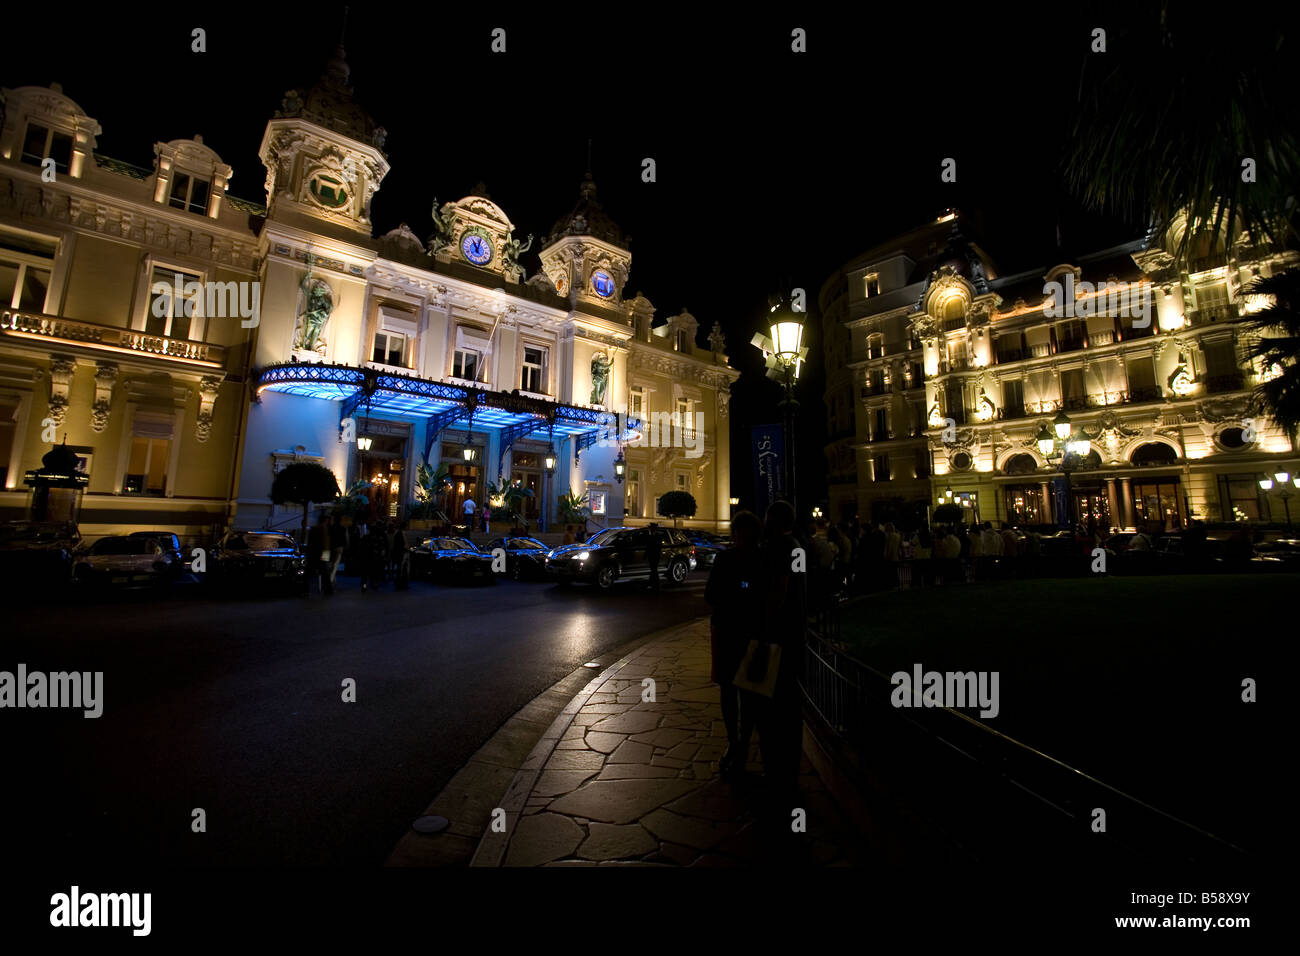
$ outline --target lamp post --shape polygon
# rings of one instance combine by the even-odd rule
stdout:
[[[764,353],[768,376],[782,383],[784,397],[780,405],[783,416],[784,442],[784,477],[785,493],[797,516],[794,458],[795,454],[794,429],[794,416],[799,404],[794,396],[794,387],[809,351],[802,343],[804,327],[803,313],[795,310],[783,300],[772,305],[769,315],[770,338],[758,332],[750,342]]]
[[[1036,437],[1036,443],[1042,456],[1050,464],[1056,464],[1064,475],[1066,482],[1066,500],[1065,505],[1067,526],[1073,526],[1072,473],[1091,452],[1091,440],[1081,427],[1072,429],[1072,423],[1063,408],[1056,416],[1050,429],[1044,424]]]
[[[1274,489],[1275,483],[1279,488],[1279,496],[1283,502],[1286,516],[1288,534],[1292,533],[1293,527],[1289,509],[1289,500],[1294,494],[1288,489],[1293,483],[1291,474],[1283,470],[1274,474],[1273,479],[1264,478],[1259,481],[1260,488],[1266,493]]]

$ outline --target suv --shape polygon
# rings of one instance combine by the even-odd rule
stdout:
[[[690,571],[696,568],[695,548],[680,530],[653,526],[642,528],[623,527],[607,529],[596,534],[585,543],[563,546],[550,552],[546,559],[546,572],[564,585],[576,580],[594,583],[602,589],[610,589],[615,582],[625,580],[648,580],[651,573],[646,551],[652,535],[657,535],[661,542],[659,568],[667,584],[678,585],[684,583]]]
[[[165,554],[175,576],[179,576],[189,570],[189,563],[184,556],[178,537],[175,533],[167,531],[136,531],[130,533],[129,538],[151,538],[155,539]]]

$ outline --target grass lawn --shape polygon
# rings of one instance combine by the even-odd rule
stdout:
[[[1266,716],[1266,704],[1242,703],[1241,679],[1253,676],[1277,702],[1278,649],[1297,634],[1300,574],[1054,579],[997,582],[876,594],[842,611],[843,640],[856,657],[887,674],[921,664],[926,671],[999,671],[1000,714],[985,721],[992,727],[1132,795],[1251,849],[1257,846],[1264,800],[1280,756],[1265,745],[1268,735],[1281,735]]]

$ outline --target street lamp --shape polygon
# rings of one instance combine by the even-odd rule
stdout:
[[[1280,487],[1279,496],[1283,502],[1286,516],[1288,535],[1292,532],[1293,527],[1289,509],[1289,501],[1293,494],[1288,487],[1292,482],[1291,475],[1283,470],[1275,473],[1273,479],[1264,478],[1259,481],[1260,488],[1266,493],[1274,489],[1275,483]]]
[[[809,351],[802,343],[804,328],[803,313],[789,307],[783,300],[772,305],[769,315],[770,338],[757,332],[750,343],[764,353],[768,376],[780,382],[785,394],[780,405],[783,415],[785,446],[784,470],[786,495],[797,514],[794,459],[795,450],[794,433],[794,417],[798,404],[794,396],[794,386]]]
[[[620,485],[624,481],[626,466],[626,462],[624,454],[620,446],[619,453],[614,462],[614,468],[616,480]]]
[[[739,505],[740,499],[734,496],[729,498],[729,503],[733,508]]]
[[[1069,418],[1063,409],[1057,413],[1050,428],[1044,423],[1035,437],[1035,442],[1043,458],[1050,464],[1056,464],[1064,475],[1066,482],[1065,506],[1066,524],[1073,524],[1072,473],[1091,453],[1091,440],[1082,427],[1073,428]]]
[[[544,466],[547,473],[553,473],[556,466],[556,457],[553,451],[549,451],[544,458]]]

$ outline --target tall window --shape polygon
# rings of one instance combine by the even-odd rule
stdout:
[[[56,246],[54,242],[0,231],[0,308],[12,308],[43,313],[51,276]]]
[[[642,515],[641,502],[641,476],[638,469],[628,469],[626,483],[626,497],[625,510],[628,515],[638,517]]]
[[[889,481],[891,477],[889,457],[886,453],[875,456],[873,463],[873,474],[874,480],[878,482]]]
[[[677,398],[676,403],[676,414],[677,426],[690,441],[693,437],[695,432],[695,426],[693,409],[694,401],[688,398]]]
[[[16,401],[0,401],[0,488],[5,488],[7,481],[8,468],[16,434],[16,423],[19,407]]]
[[[407,339],[405,335],[397,332],[389,331],[377,331],[375,336],[371,362],[400,367],[409,367],[406,359],[407,349]]]
[[[644,422],[646,418],[645,391],[643,387],[637,386],[629,389],[629,416]]]
[[[688,336],[686,330],[678,330],[676,337],[676,350],[680,352],[688,352]]]
[[[454,353],[452,373],[454,377],[476,381],[481,361],[481,355],[478,351],[457,349]]]
[[[966,424],[966,411],[962,386],[957,382],[948,382],[945,389],[945,406],[946,416],[951,418],[958,424]]]
[[[127,472],[124,478],[122,492],[126,494],[160,496],[165,495],[171,442],[168,438],[145,437],[136,435],[131,440]]]
[[[1126,364],[1128,379],[1128,390],[1130,402],[1138,402],[1155,400],[1161,398],[1161,391],[1155,379],[1154,359],[1150,357],[1143,357],[1128,360]]]
[[[73,139],[70,134],[54,130],[36,123],[29,123],[23,142],[21,161],[25,163],[38,166],[47,158],[53,158],[57,173],[65,173],[69,171],[72,152]]]
[[[1011,379],[1003,381],[1003,412],[1005,417],[1012,418],[1024,417],[1023,381],[1019,379]]]
[[[545,378],[544,374],[546,354],[546,349],[541,347],[525,346],[523,352],[523,360],[521,368],[521,382],[520,389],[540,394],[545,391]]]
[[[193,177],[186,173],[173,172],[169,202],[170,207],[206,215],[210,190],[210,180]]]
[[[1087,404],[1083,370],[1078,368],[1061,371],[1061,400],[1064,408],[1070,410],[1085,408]]]
[[[888,416],[887,408],[880,408],[875,410],[875,419],[873,437],[873,441],[882,441],[889,439]]]
[[[197,318],[201,316],[202,297],[199,276],[165,268],[155,268],[152,274],[150,298],[146,319],[145,329],[148,334],[179,339],[201,339]],[[176,295],[178,282],[181,295]]]
[[[865,276],[865,297],[872,297],[880,294],[880,282],[878,274],[873,274]]]

